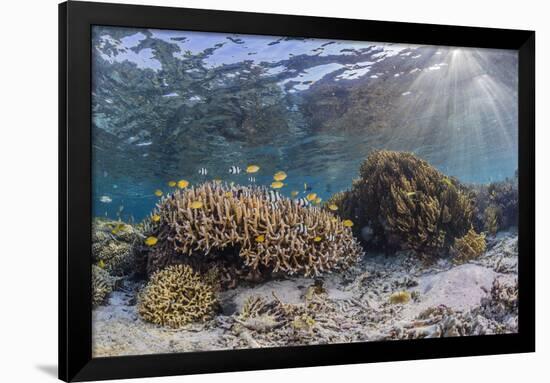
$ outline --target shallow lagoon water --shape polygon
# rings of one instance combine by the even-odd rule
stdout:
[[[486,183],[512,177],[517,167],[517,56],[512,51],[288,38],[175,31],[136,30],[123,28],[95,27],[93,35],[93,202],[94,215],[139,220],[149,213],[157,199],[153,193],[159,188],[166,192],[168,180],[187,179],[193,184],[216,178],[241,184],[250,184],[245,173],[235,176],[228,174],[228,167],[256,164],[262,168],[254,175],[257,184],[269,185],[275,172],[283,169],[289,176],[281,193],[289,195],[292,190],[304,191],[304,183],[326,201],[333,193],[349,188],[363,160],[374,149],[411,151],[441,170],[465,183]],[[198,174],[199,168],[209,169],[206,178]],[[109,196],[111,203],[100,203],[101,196]]]

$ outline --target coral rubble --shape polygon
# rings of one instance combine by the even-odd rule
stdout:
[[[144,320],[166,327],[177,328],[191,322],[208,320],[212,315],[216,307],[217,301],[212,287],[202,281],[201,276],[186,265],[173,265],[154,273],[145,287],[139,295],[138,312]]]
[[[259,187],[230,187],[213,183],[206,183],[194,188],[177,191],[161,200],[153,214],[160,215],[160,221],[152,228],[152,234],[159,239],[159,243],[151,248],[148,258],[148,270],[151,272],[170,264],[183,262],[185,258],[215,257],[219,253],[230,251],[236,252],[247,269],[265,274],[280,272],[291,274],[316,275],[326,272],[343,269],[354,263],[364,253],[350,230],[340,219],[329,212],[315,207],[308,208],[300,206],[290,199],[281,197],[273,200],[269,191]],[[201,202],[200,208],[192,208],[193,202]]]
[[[387,249],[411,249],[422,253],[435,254],[449,248],[456,237],[462,237],[471,226],[474,207],[473,194],[456,180],[446,176],[425,161],[410,153],[380,150],[372,152],[360,167],[360,177],[354,181],[351,190],[338,194],[332,198],[330,202],[336,204],[342,217],[356,220],[358,230],[367,227],[372,231],[372,240]]]

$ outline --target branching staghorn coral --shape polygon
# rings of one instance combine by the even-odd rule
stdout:
[[[367,227],[374,233],[373,237],[381,247],[393,249],[411,249],[421,253],[436,254],[449,247],[453,242],[455,237],[462,237],[471,226],[474,203],[472,194],[454,179],[447,177],[425,161],[411,153],[387,151],[372,152],[360,167],[360,178],[355,180],[351,190],[338,195],[329,201],[339,206],[338,213],[344,218],[350,218],[357,222],[357,230]]]
[[[342,221],[331,213],[315,207],[308,208],[299,206],[293,200],[282,198],[272,201],[268,190],[258,187],[230,187],[208,182],[197,187],[176,192],[162,199],[154,213],[161,216],[153,234],[160,240],[151,250],[148,261],[149,272],[170,264],[179,263],[187,257],[217,257],[218,253],[230,250],[236,251],[247,269],[262,273],[282,272],[290,274],[318,275],[324,272],[344,269],[354,263],[362,254],[362,250],[349,228],[345,227]]]
[[[201,276],[186,265],[173,265],[154,273],[145,287],[140,293],[138,299],[138,312],[144,320],[166,327],[177,328],[191,322],[208,320],[212,315],[217,305],[217,301],[212,287],[202,281]]]
[[[475,231],[472,227],[464,236],[460,238],[456,238],[454,244],[451,249],[451,252],[454,256],[453,262],[459,264],[464,263],[477,258],[483,254],[486,249],[486,245],[485,236],[483,233],[479,234],[475,232]]]
[[[103,303],[107,297],[113,290],[115,286],[117,279],[113,277],[105,270],[96,265],[92,265],[92,305],[95,307]]]

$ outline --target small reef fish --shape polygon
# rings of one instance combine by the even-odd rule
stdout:
[[[156,189],[158,190],[155,190],[154,194],[156,195],[154,196],[160,197],[164,194],[163,193],[160,189]]]
[[[447,177],[444,177],[442,180],[442,182],[446,183],[445,184],[449,186],[453,186],[453,184],[451,180]]]
[[[291,197],[293,198],[297,196],[299,193],[298,191],[292,191],[291,193]]]
[[[248,180],[249,182],[254,183],[256,182],[256,178],[254,177],[249,177]]]
[[[108,196],[105,195],[100,197],[100,202],[105,203],[111,203],[112,201],[112,199]]]
[[[273,203],[282,200],[282,196],[276,191],[271,190],[266,193],[266,198],[269,202]]]
[[[206,176],[208,174],[208,170],[205,168],[201,168],[198,170],[198,174],[204,176]]]
[[[354,225],[352,221],[348,219],[347,219],[343,221],[343,225],[346,227],[352,227]]]
[[[111,233],[116,235],[117,234],[120,232],[125,230],[126,229],[126,225],[122,223],[118,223],[111,231]]]
[[[263,243],[265,241],[265,237],[264,235],[260,235],[256,237],[255,240],[255,241],[259,243]]]
[[[320,242],[322,239],[322,237],[318,236],[317,235],[314,239],[314,242]]]
[[[276,182],[272,182],[271,185],[272,188],[277,189],[281,188],[285,185],[283,183],[279,181],[274,181]]]
[[[307,200],[311,202],[312,201],[314,201],[317,197],[316,193],[311,193],[306,196]]]
[[[415,192],[408,192],[405,194],[409,197],[415,196],[417,193]]]
[[[151,220],[154,222],[159,222],[161,218],[160,215],[156,214],[154,214],[153,216],[152,214]]]
[[[276,172],[273,178],[276,181],[282,181],[286,179],[287,178],[287,174],[283,171],[278,171],[280,172]]]
[[[237,166],[231,166],[228,171],[229,173],[230,174],[237,175],[241,173],[241,168]]]
[[[233,193],[230,191],[228,191],[224,193],[225,197],[229,198],[233,197]]]
[[[152,236],[148,237],[144,241],[146,245],[151,247],[157,244],[158,240],[156,237]]]
[[[333,211],[337,211],[338,210],[338,206],[335,204],[330,204],[329,206],[328,204],[328,209]]]
[[[179,180],[177,184],[178,188],[182,189],[186,188],[189,184],[190,183],[186,180]]]
[[[307,234],[307,226],[302,223],[300,223],[295,226],[295,231],[296,229],[297,233],[302,235]]]
[[[256,165],[250,165],[246,168],[246,172],[249,173],[255,173],[259,171],[260,167]]]
[[[171,187],[175,187],[177,183],[175,182],[177,181],[168,181],[168,186]]]
[[[199,209],[203,207],[203,203],[200,201],[193,201],[190,205],[191,208],[194,209]]]
[[[317,197],[315,200],[316,205],[317,204],[320,204],[322,202],[322,198],[321,197]]]
[[[100,268],[104,269],[106,265],[105,266],[105,262],[101,259],[100,261],[99,259],[98,265]]]
[[[300,199],[296,199],[295,202],[298,206],[303,207],[305,207],[309,205],[309,201],[305,198],[298,198]]]

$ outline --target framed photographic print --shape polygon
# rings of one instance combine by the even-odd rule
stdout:
[[[79,2],[70,1],[59,6],[60,229],[59,246],[59,375],[62,380],[74,381],[523,352],[534,352],[534,32],[527,31]]]

